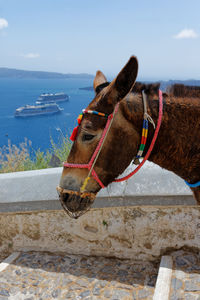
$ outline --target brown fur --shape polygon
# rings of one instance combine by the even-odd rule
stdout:
[[[168,96],[164,94],[164,113],[161,127],[157,142],[156,143],[149,160],[157,164],[166,169],[170,170],[190,183],[194,183],[200,180],[200,94],[198,98],[196,91],[200,91],[199,87],[192,88],[183,86],[177,92],[176,85],[171,88],[171,94]],[[148,101],[149,113],[156,122],[158,115],[158,84],[156,92],[156,84],[144,86],[136,83],[136,85],[133,90],[141,91],[144,88],[148,96]],[[200,203],[200,188],[194,188],[192,190],[196,199]],[[147,143],[146,151],[148,149],[153,135],[152,127],[150,127],[150,134]],[[134,97],[133,98],[132,102],[135,102]],[[182,97],[178,96],[176,95],[182,95]],[[193,96],[187,96],[188,94]]]
[[[95,170],[105,186],[114,180],[117,176],[123,172],[137,153],[140,144],[143,118],[143,105],[141,91],[145,90],[148,101],[148,112],[156,124],[158,117],[159,105],[158,96],[159,84],[146,85],[141,83],[137,83],[133,86],[137,70],[131,71],[131,67],[127,64],[114,81],[100,92],[88,106],[89,109],[95,110],[106,113],[111,113],[117,101],[120,101],[119,111],[116,115],[111,128],[95,166]],[[169,94],[163,94],[163,118],[159,134],[153,150],[149,158],[149,160],[168,170],[173,172],[190,183],[194,183],[200,180],[200,96],[198,92],[200,89],[196,88],[182,87],[175,85],[170,89]],[[80,163],[88,163],[96,147],[106,123],[106,119],[95,115],[86,114],[79,129],[78,136],[72,148],[67,162]],[[76,177],[76,181],[81,185],[86,176],[86,169],[65,169],[64,167],[61,183],[62,188],[70,189],[69,181],[63,179],[67,178]],[[92,192],[97,192],[100,188],[96,181],[92,179],[88,182],[87,191]],[[147,151],[151,142],[154,132],[152,125],[150,123],[149,128],[149,133],[145,150]],[[83,135],[88,132],[94,135],[94,139],[89,142],[83,142]],[[192,190],[197,201],[200,205],[200,188],[194,188]],[[129,72],[132,72],[132,78],[128,84],[124,81]],[[96,78],[96,82],[107,81],[100,72],[100,77]],[[134,63],[132,60],[132,67],[134,67]]]
[[[200,87],[198,86],[186,86],[182,84],[176,84],[171,87],[169,87],[168,92],[171,96],[180,97],[198,98],[200,99]]]

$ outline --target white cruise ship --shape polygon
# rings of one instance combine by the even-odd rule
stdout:
[[[48,104],[36,105],[25,105],[24,107],[20,107],[16,109],[15,113],[15,117],[26,117],[40,115],[53,114],[61,112],[64,109],[62,109],[55,103],[46,103]]]
[[[42,94],[38,97],[38,98],[36,102],[36,104],[41,104],[51,102],[53,101],[54,102],[68,101],[69,100],[69,96],[67,94],[63,93],[57,93],[53,94],[49,93],[44,94],[46,93]]]

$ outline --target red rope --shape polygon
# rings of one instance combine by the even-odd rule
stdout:
[[[159,90],[159,115],[156,130],[155,130],[153,138],[150,146],[145,156],[142,161],[136,169],[134,170],[129,174],[128,175],[118,179],[115,179],[114,182],[120,182],[128,179],[138,172],[140,169],[144,164],[149,157],[152,151],[158,135],[162,120],[163,112],[163,105],[162,92],[163,91]]]

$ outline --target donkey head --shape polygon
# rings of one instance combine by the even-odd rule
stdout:
[[[120,103],[118,112],[114,116],[112,124],[108,132],[99,156],[94,165],[94,169],[101,182],[106,186],[114,180],[118,175],[122,173],[132,160],[132,153],[136,151],[138,144],[133,142],[140,139],[132,124],[124,115],[121,103]],[[94,200],[96,194],[101,188],[100,184],[91,176],[85,184],[84,190],[81,190],[89,171],[87,168],[72,167],[64,167],[63,170],[59,190],[61,203],[70,216],[77,218],[90,207]],[[93,86],[96,93],[95,97],[86,109],[96,111],[108,115],[112,114],[117,103],[123,100],[133,87],[137,76],[138,68],[137,58],[133,56],[128,62],[115,79],[108,85],[106,78],[101,71],[97,71]],[[86,113],[84,115],[78,130],[76,138],[73,144],[67,160],[67,164],[88,164],[101,138],[107,123],[107,117]]]

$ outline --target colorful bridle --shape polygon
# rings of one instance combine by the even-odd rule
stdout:
[[[90,180],[91,176],[96,180],[99,185],[103,188],[105,187],[101,180],[99,178],[97,174],[94,169],[95,164],[100,154],[102,148],[115,116],[118,110],[119,106],[119,101],[114,109],[113,113],[109,115],[100,112],[89,110],[83,110],[83,112],[78,118],[78,125],[74,130],[70,138],[73,142],[76,138],[78,130],[78,127],[80,125],[83,115],[87,113],[96,115],[107,118],[107,121],[101,137],[97,146],[88,164],[80,164],[66,163],[68,162],[63,163],[63,166],[69,168],[85,168],[89,170],[88,176],[85,179],[80,189],[80,191],[82,194],[85,190],[89,180]],[[116,179],[113,181],[120,182],[126,180],[135,174],[143,165],[150,155],[156,141],[161,124],[163,111],[162,93],[159,89],[159,114],[157,124],[151,144],[146,154],[141,163],[138,160],[143,157],[143,153],[145,148],[148,132],[148,120],[152,123],[155,129],[155,125],[152,119],[147,112],[146,93],[142,92],[143,97],[144,109],[144,117],[142,135],[141,144],[138,152],[134,160],[135,164],[139,164],[137,168],[128,175],[122,178]]]
[[[73,142],[75,140],[78,132],[78,128],[81,122],[84,113],[85,114],[92,114],[107,118],[106,126],[105,127],[103,131],[102,135],[96,148],[88,164],[83,164],[63,163],[64,168],[65,167],[72,168],[85,168],[89,170],[88,176],[86,177],[80,190],[82,192],[84,192],[87,184],[90,179],[92,174],[92,176],[98,183],[103,189],[105,187],[101,180],[99,178],[97,174],[94,169],[95,164],[100,153],[104,143],[107,135],[112,124],[114,117],[117,112],[119,106],[119,102],[115,108],[113,113],[109,115],[95,111],[89,110],[84,109],[81,115],[80,114],[77,120],[79,125],[74,129],[70,138]]]

